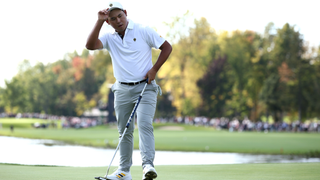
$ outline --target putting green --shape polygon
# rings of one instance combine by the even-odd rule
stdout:
[[[236,180],[294,180],[311,180],[320,179],[320,163],[298,163],[294,164],[247,164],[225,165],[182,166],[157,166],[158,178],[155,180]],[[59,179],[68,180],[94,180],[94,176],[103,176],[106,171],[107,167],[61,167],[39,166],[30,166],[12,165],[0,164],[0,180],[55,180]],[[131,169],[133,180],[140,180],[142,176],[142,172],[141,167],[133,166]],[[111,167],[111,171],[115,169],[115,167]]]

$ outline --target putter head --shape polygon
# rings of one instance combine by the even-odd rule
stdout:
[[[95,177],[95,179],[100,180],[109,180],[107,178],[103,177]]]

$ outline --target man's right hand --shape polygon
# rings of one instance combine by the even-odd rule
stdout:
[[[98,19],[92,31],[89,35],[88,40],[87,38],[86,48],[89,50],[103,49],[103,45],[99,39],[99,33],[105,21],[107,21],[109,15],[108,9],[100,10],[98,13]]]
[[[104,9],[99,11],[98,14],[98,19],[102,21],[106,21],[108,19],[109,15],[109,10],[108,12],[109,7],[108,9]]]

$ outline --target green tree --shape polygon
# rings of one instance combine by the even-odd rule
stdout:
[[[19,72],[10,82],[6,82],[7,87],[3,91],[1,97],[9,112],[34,112],[50,114],[72,116],[77,115],[81,112],[96,105],[96,102],[102,98],[99,92],[101,86],[105,81],[105,75],[100,73],[95,73],[95,70],[92,65],[94,61],[93,57],[87,51],[83,51],[83,53],[80,57],[76,52],[66,55],[64,60],[60,60],[46,65],[39,63],[32,67],[27,59],[21,63]],[[85,101],[82,101],[81,97],[85,97]]]
[[[98,91],[100,95],[99,99],[97,102],[102,99],[102,102],[106,104],[108,101],[108,95],[110,91],[110,84],[112,84],[116,81],[113,75],[113,69],[111,61],[111,57],[108,51],[104,50],[98,50],[100,51],[95,51],[93,57],[91,64],[91,68],[90,69],[94,72],[96,80],[97,81],[99,85],[99,89]]]
[[[202,99],[202,103],[199,109],[199,114],[209,117],[223,117],[226,113],[226,100],[231,98],[231,94],[230,90],[232,89],[232,83],[228,83],[228,74],[230,70],[227,65],[227,56],[221,57],[212,61],[207,70],[205,75],[200,79],[198,80],[197,84],[199,88]]]
[[[302,117],[312,118],[315,117],[319,117],[320,115],[320,82],[320,46],[317,48],[312,48],[311,54],[304,56],[304,60],[300,68],[301,68],[300,72],[301,92],[303,100],[302,102],[305,109],[302,113]]]
[[[305,60],[301,57],[305,52],[303,44],[303,40],[300,33],[294,29],[294,26],[290,26],[287,22],[282,28],[277,30],[277,35],[274,40],[274,47],[271,52],[272,54],[272,67],[273,71],[277,70],[278,75],[280,76],[278,89],[280,94],[279,98],[277,102],[280,107],[280,118],[274,118],[276,119],[280,119],[283,112],[299,112],[299,120],[301,120],[301,114],[306,104],[302,95],[302,84],[301,80],[302,76],[302,69],[304,69]],[[291,116],[295,116],[292,113]]]
[[[205,18],[201,18],[200,20],[194,20],[194,27],[190,27],[188,31],[183,30],[181,31],[177,31],[178,28],[185,25],[188,15],[187,13],[184,17],[175,19],[169,26],[174,30],[172,37],[179,37],[177,43],[173,44],[173,51],[170,58],[159,72],[159,78],[166,79],[166,83],[164,85],[164,90],[171,93],[173,97],[173,103],[177,110],[177,115],[182,116],[194,116],[197,114],[196,109],[201,104],[201,99],[198,88],[196,85],[197,80],[202,77],[210,60],[208,52],[209,45],[213,39],[215,34],[214,30],[210,26]]]
[[[272,100],[274,94],[279,92],[271,90],[274,84],[273,80],[276,78],[273,70],[269,68],[270,63],[272,58],[270,52],[274,46],[274,38],[276,35],[276,30],[274,26],[274,23],[270,22],[265,28],[264,33],[260,39],[260,43],[258,40],[259,46],[255,45],[257,49],[255,56],[251,59],[252,65],[253,63],[252,70],[250,73],[250,77],[248,81],[248,87],[250,96],[252,99],[254,104],[252,109],[250,119],[254,120],[258,120],[260,116],[264,115],[264,113],[267,113],[266,116],[269,117],[268,112],[269,112],[267,107],[266,109],[266,105],[261,98],[265,98],[269,103],[270,97]],[[263,94],[263,97],[261,92],[269,92],[269,94]],[[262,88],[269,88],[268,90]],[[266,79],[269,77],[270,75],[270,79]],[[270,83],[270,85],[266,85]]]
[[[220,95],[225,98],[231,96],[231,99],[225,99],[227,110],[225,114],[226,116],[243,118],[245,116],[249,116],[252,109],[256,108],[257,104],[257,91],[259,91],[259,87],[255,86],[254,82],[257,81],[254,76],[254,68],[258,63],[257,58],[259,50],[261,37],[257,33],[250,31],[234,31],[230,33],[225,32],[220,35],[218,40],[220,48],[216,48],[216,52],[212,51],[212,56],[218,56],[215,54],[223,54],[227,55],[227,65],[229,70],[228,77],[228,82],[232,84],[231,89]]]
[[[57,77],[52,71],[50,67],[45,65],[41,63],[39,63],[23,72],[19,71],[19,79],[28,93],[27,99],[28,105],[27,109],[24,111],[33,112],[41,112],[49,114],[54,112],[51,108],[55,106],[54,104],[55,100],[56,92],[55,82]]]
[[[10,81],[5,81],[6,88],[3,90],[2,95],[3,104],[5,108],[8,113],[12,113],[14,114],[24,110],[26,102],[26,91],[23,86],[19,81],[17,77],[15,77]]]
[[[5,110],[4,96],[4,92],[5,88],[4,90],[1,86],[0,89],[0,112],[4,112]]]
[[[270,112],[275,113],[274,116],[275,121],[279,121],[279,117],[276,114],[276,113],[281,111],[281,109],[278,100],[281,95],[279,92],[278,88],[279,80],[280,78],[278,74],[274,73],[275,74],[272,74],[265,80],[260,94],[260,98],[267,106],[267,118],[269,115],[269,111],[272,111]]]
[[[173,106],[172,101],[172,94],[171,96],[170,92],[165,92],[161,95],[163,96],[158,97],[157,102],[157,108],[156,112],[155,117],[166,118],[171,118],[175,116],[176,114],[176,108]]]

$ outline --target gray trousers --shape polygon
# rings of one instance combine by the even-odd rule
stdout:
[[[154,167],[153,163],[155,156],[155,144],[152,124],[156,108],[157,98],[159,92],[161,95],[161,90],[154,80],[152,83],[147,85],[146,89],[142,96],[140,103],[136,111],[137,122],[139,133],[139,147],[142,160],[142,167],[146,164],[150,164]],[[146,83],[142,83],[137,85],[132,86],[120,84],[119,82],[116,82],[111,89],[114,93],[115,98],[114,101],[115,114],[117,119],[118,127],[118,131],[120,135],[123,133],[128,120],[142,90],[145,84]],[[124,136],[121,143],[119,148],[120,156],[120,160],[119,169],[123,171],[129,172],[132,165],[132,159],[134,140],[133,134],[135,126],[134,119],[133,119]]]

